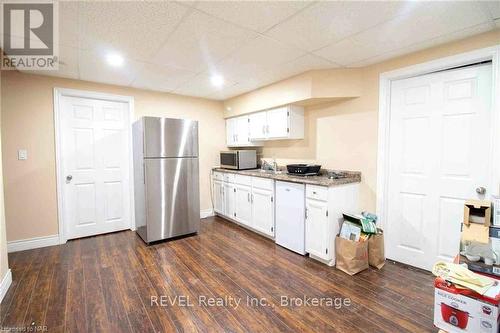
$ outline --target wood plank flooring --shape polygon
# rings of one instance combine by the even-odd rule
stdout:
[[[9,263],[13,273],[13,282],[0,307],[0,329],[31,326],[44,327],[50,332],[325,332],[422,332],[437,331],[433,326],[433,279],[432,274],[389,261],[382,270],[370,269],[352,277],[340,271],[289,251],[260,236],[219,218],[202,219],[200,232],[197,236],[161,243],[147,247],[134,232],[128,231],[71,241],[64,245],[9,254]],[[227,303],[210,305],[210,299]],[[323,301],[322,307],[313,303]]]

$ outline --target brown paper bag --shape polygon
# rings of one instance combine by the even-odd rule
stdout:
[[[371,236],[368,241],[368,255],[369,265],[380,269],[384,266],[385,262],[384,244],[384,240],[383,233],[380,232]]]
[[[336,238],[336,267],[341,270],[350,275],[353,275],[368,268],[368,242],[357,242],[345,239],[338,236]]]

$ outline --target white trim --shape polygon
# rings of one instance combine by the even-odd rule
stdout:
[[[132,124],[134,117],[134,98],[131,96],[126,96],[89,91],[60,88],[55,87],[54,90],[54,106],[55,137],[56,159],[56,176],[57,198],[58,213],[59,235],[59,244],[64,244],[68,240],[65,236],[65,231],[63,217],[63,207],[62,186],[64,178],[62,165],[61,138],[60,109],[59,104],[60,98],[64,96],[105,100],[109,101],[124,102],[128,104],[129,123]],[[132,143],[132,131],[130,126],[128,131],[129,149],[129,163],[130,219],[130,224],[129,226],[131,230],[136,230],[135,219],[134,196],[133,162]]]
[[[212,208],[208,208],[210,209],[205,209],[200,211],[200,217],[201,219],[209,217],[214,216],[214,212]]]
[[[0,283],[0,304],[5,296],[12,282],[12,274],[10,269],[8,269],[6,273],[2,279]]]
[[[497,97],[500,86],[500,45],[477,50],[403,68],[388,72],[382,73],[379,80],[379,106],[377,175],[376,208],[377,213],[381,226],[387,228],[386,221],[388,176],[389,140],[390,101],[391,85],[392,81],[426,74],[440,70],[491,60],[492,62],[492,111],[494,124],[492,130],[493,134],[492,141],[492,164],[491,169],[493,173],[490,178],[489,188],[491,189],[490,194],[498,193],[500,181],[500,156],[500,133],[500,102]]]
[[[12,252],[22,251],[32,249],[40,248],[50,246],[59,245],[59,235],[52,235],[48,236],[38,237],[27,239],[11,241],[7,242],[7,250],[9,253]]]

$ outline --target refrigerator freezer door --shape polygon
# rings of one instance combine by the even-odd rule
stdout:
[[[194,233],[198,231],[200,219],[199,188],[199,163],[197,158],[163,158],[159,159],[145,159],[144,164],[145,170],[147,230],[138,230],[139,234],[147,243],[163,239]]]
[[[144,158],[177,157],[198,157],[198,122],[191,120],[164,118],[148,117],[144,117]]]

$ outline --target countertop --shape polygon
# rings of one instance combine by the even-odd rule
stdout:
[[[298,176],[287,174],[286,170],[279,173],[264,172],[259,169],[245,170],[233,170],[216,167],[212,170],[221,172],[237,174],[256,177],[268,178],[280,181],[286,181],[290,182],[324,186],[335,186],[361,182],[361,172],[340,170],[331,170],[321,169],[320,174],[316,176]],[[334,171],[345,175],[345,178],[331,179],[328,176],[328,171]]]

